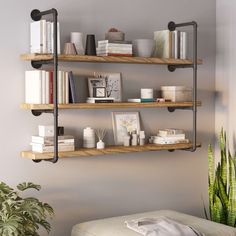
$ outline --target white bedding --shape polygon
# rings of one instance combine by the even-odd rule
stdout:
[[[203,233],[207,236],[236,236],[236,229],[220,224],[215,223],[210,221],[192,216],[180,213],[174,211],[164,210],[159,211],[149,212],[144,213],[124,216],[104,219],[87,222],[78,224],[73,227],[72,231],[71,236],[140,236],[140,234],[133,231],[127,228],[125,224],[125,221],[141,218],[148,217],[152,218],[153,217],[157,217],[162,216],[167,217],[176,221],[183,224],[188,225],[194,228]]]

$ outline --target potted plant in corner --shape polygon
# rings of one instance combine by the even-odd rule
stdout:
[[[37,198],[29,197],[24,198],[20,196],[19,192],[16,191],[3,182],[0,182],[0,235],[5,236],[15,235],[16,236],[39,236],[38,231],[40,226],[43,227],[49,234],[51,227],[46,218],[51,217],[55,214],[52,208],[49,204],[40,202]],[[22,192],[28,189],[34,189],[39,191],[41,188],[41,186],[30,183],[22,183],[17,186],[17,190]]]
[[[214,157],[211,144],[208,148],[209,177],[209,184],[208,188],[209,198],[209,205],[210,219],[213,221],[224,224],[234,227],[236,226],[236,154],[233,159],[230,152],[227,148],[227,143],[226,134],[222,128],[220,135],[219,142],[220,151],[221,155],[221,159],[217,166],[216,170],[215,168],[214,161]],[[205,213],[206,215],[206,208]]]

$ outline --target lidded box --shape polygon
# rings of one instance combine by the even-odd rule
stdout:
[[[192,88],[184,86],[161,86],[161,92],[162,98],[169,100],[171,100],[173,102],[185,102],[192,101]]]

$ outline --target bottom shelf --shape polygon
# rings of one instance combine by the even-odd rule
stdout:
[[[169,144],[161,145],[153,144],[149,144],[142,146],[132,146],[128,147],[120,146],[109,146],[102,150],[94,149],[87,149],[83,148],[76,150],[72,152],[60,152],[59,155],[60,158],[77,157],[84,157],[95,156],[113,154],[133,153],[138,152],[158,151],[165,150],[178,150],[189,149],[193,146],[190,142],[189,144]],[[53,153],[38,153],[30,151],[25,151],[21,152],[21,157],[28,158],[34,160],[43,160],[52,159],[53,157]],[[197,147],[201,147],[201,144],[197,144]]]

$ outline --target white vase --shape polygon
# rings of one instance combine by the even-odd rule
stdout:
[[[74,43],[75,46],[78,54],[80,55],[84,55],[83,37],[83,33],[79,32],[71,32],[71,43]]]
[[[97,141],[97,149],[104,149],[105,147],[105,143],[101,140],[100,139],[98,143]]]

